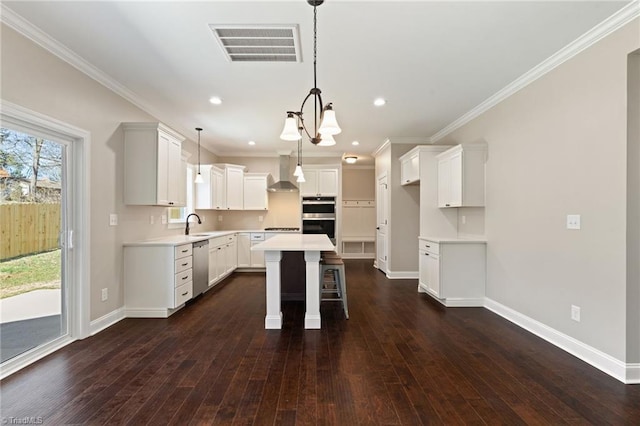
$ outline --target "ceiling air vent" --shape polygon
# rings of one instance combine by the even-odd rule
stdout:
[[[297,25],[264,26],[228,25],[221,25],[209,24],[210,28],[226,54],[228,60],[232,62],[301,62],[299,34]]]

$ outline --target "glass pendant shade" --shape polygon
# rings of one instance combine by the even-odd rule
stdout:
[[[194,180],[194,183],[203,183],[203,178],[201,174],[201,173],[198,172]]]
[[[301,183],[307,182],[306,181],[304,177],[304,174],[300,174],[297,178],[296,182]]]
[[[296,141],[302,138],[302,135],[299,133],[296,119],[290,114],[289,114],[285,121],[285,124],[282,132],[280,136],[281,140],[292,141]]]
[[[321,134],[321,141],[316,145],[319,146],[323,146],[323,147],[336,145],[336,142],[331,134]]]
[[[301,166],[298,164],[295,169],[293,176],[297,176],[296,177],[303,175],[303,172]]]
[[[338,124],[336,118],[335,113],[329,106],[324,112],[322,121],[318,130],[318,133],[325,135],[335,135],[340,133],[341,129]]]

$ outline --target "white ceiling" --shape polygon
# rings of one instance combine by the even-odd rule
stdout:
[[[279,140],[286,110],[297,110],[312,85],[312,7],[305,1],[233,1],[185,2],[181,1],[27,2],[2,1],[3,4],[133,93],[139,105],[147,105],[150,112],[194,141],[197,137],[194,127],[203,127],[202,144],[219,155],[274,155],[279,150],[295,149],[295,143]],[[626,2],[604,1],[503,1],[499,2],[365,1],[328,0],[318,8],[318,84],[325,102],[332,102],[343,132],[335,137],[338,145],[328,148],[315,147],[305,140],[304,155],[323,153],[368,155],[389,137],[393,141],[426,140],[623,7]],[[209,24],[299,24],[303,61],[299,63],[229,63],[209,28]],[[389,102],[383,107],[373,107],[375,97],[384,97]],[[216,95],[224,99],[221,106],[210,105],[209,97]],[[305,109],[305,116],[312,117],[312,109]],[[350,144],[355,139],[361,143],[357,148]],[[255,140],[256,146],[248,146],[248,140]]]

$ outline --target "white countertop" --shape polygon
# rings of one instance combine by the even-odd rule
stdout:
[[[239,233],[268,233],[289,234],[298,235],[300,231],[257,230],[228,230],[224,231],[217,231],[201,232],[197,231],[193,232],[189,235],[176,235],[151,239],[147,240],[124,242],[123,246],[174,246],[201,241],[213,238]]]
[[[451,237],[443,237],[423,236],[419,236],[419,240],[426,240],[431,241],[437,243],[461,243],[459,244],[468,243],[486,243],[487,242],[485,238],[481,237],[476,238],[472,237],[463,238]]]
[[[283,234],[275,236],[261,243],[255,245],[250,248],[253,251],[334,251],[335,247],[327,236],[323,234]]]

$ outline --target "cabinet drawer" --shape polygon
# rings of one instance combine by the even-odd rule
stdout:
[[[192,254],[192,244],[183,244],[185,245],[176,246],[175,249],[175,259],[183,258],[184,257],[191,256]]]
[[[231,234],[233,235],[228,235],[223,238],[225,238],[227,243],[231,243],[236,241],[237,237],[236,234]]]
[[[434,242],[427,240],[421,240],[423,239],[419,240],[419,249],[422,250],[426,251],[430,253],[438,255],[439,253],[439,243]]]
[[[184,284],[192,281],[192,269],[189,269],[176,274],[175,275],[175,287],[178,287]]]
[[[224,245],[227,241],[227,237],[225,236],[223,237],[217,237],[210,239],[209,240],[209,250],[211,250],[217,247]]]
[[[192,282],[190,282],[175,288],[174,301],[174,307],[177,307],[183,304],[192,298],[193,294]]]
[[[178,273],[192,268],[192,256],[188,256],[190,257],[186,257],[179,259],[178,258],[175,262],[175,272]]]
[[[250,240],[253,241],[264,241],[265,239],[265,234],[263,233],[251,233],[250,236]]]

